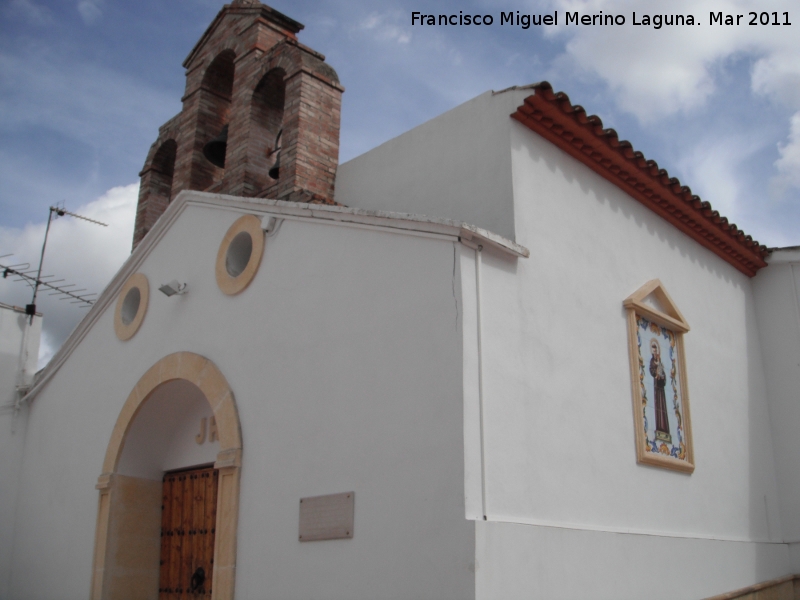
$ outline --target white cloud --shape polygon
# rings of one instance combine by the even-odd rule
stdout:
[[[400,19],[399,13],[385,13],[383,14],[373,13],[368,16],[359,22],[357,29],[364,31],[370,32],[375,40],[383,42],[389,41],[401,44],[406,44],[411,40],[411,35],[409,31],[399,25]]]
[[[621,104],[643,120],[702,105],[714,90],[714,71],[721,61],[740,54],[760,56],[753,75],[753,86],[765,93],[787,92],[786,77],[796,80],[800,71],[797,61],[800,56],[800,45],[788,27],[782,29],[771,26],[747,26],[747,7],[744,3],[731,0],[713,0],[705,1],[675,0],[656,9],[674,14],[693,14],[702,25],[696,28],[687,26],[654,28],[632,25],[631,14],[636,11],[640,22],[644,13],[641,3],[630,0],[557,0],[556,5],[564,11],[580,10],[581,14],[623,14],[626,18],[626,26],[561,27],[559,34],[571,35],[565,51],[579,67],[599,74],[618,93]],[[709,15],[711,11],[727,14],[746,14],[739,26],[709,25]],[[789,2],[777,2],[771,9],[789,8]]]
[[[759,7],[743,0],[679,0],[644,4],[636,0],[552,0],[552,5],[562,11],[578,11],[582,14],[622,14],[627,19],[624,26],[562,26],[548,35],[568,36],[564,52],[557,61],[551,75],[557,79],[559,70],[570,69],[605,82],[613,94],[617,105],[647,124],[668,116],[707,108],[729,66],[738,60],[752,61],[749,88],[752,92],[800,112],[800,39],[792,29],[797,26],[749,25],[750,12]],[[774,189],[800,188],[800,123],[796,114],[791,123],[786,142],[777,146],[781,157],[775,164],[778,174],[773,183]],[[657,30],[652,27],[631,25],[634,10],[640,23],[645,13],[693,14],[700,26],[665,26]],[[707,178],[716,179],[721,188],[714,188],[714,199],[720,204],[720,189],[728,189],[725,179],[713,175],[721,169],[709,163],[720,159],[696,157],[713,172]],[[709,13],[743,15],[739,25],[711,25]],[[769,4],[770,15],[776,11],[780,22],[786,10],[791,18],[796,4],[788,0],[778,0]],[[719,157],[731,158],[727,140],[711,141]],[[729,189],[721,202],[734,209],[734,191]],[[732,140],[743,147],[733,153],[739,156],[748,152],[748,140]],[[717,97],[712,101],[724,103],[726,98]]]
[[[710,139],[693,148],[691,152],[678,161],[678,166],[692,186],[692,193],[700,196],[705,200],[712,200],[713,208],[733,222],[741,225],[745,222],[748,209],[747,200],[741,167],[752,155],[762,148],[752,140],[734,136],[730,136],[720,139]]]
[[[752,89],[757,93],[773,98],[790,107],[796,109],[800,108],[800,51],[797,47],[800,43],[793,48],[779,48],[769,55],[758,60],[752,71]]]
[[[102,11],[101,7],[103,3],[103,0],[80,0],[77,5],[77,8],[82,18],[87,25],[95,24],[102,16]]]
[[[761,64],[757,69],[763,91],[785,89],[780,82],[792,70],[796,73],[800,47],[790,26],[749,26],[747,12],[754,7],[738,0],[678,0],[644,5],[636,0],[555,0],[555,6],[563,11],[578,11],[582,14],[620,14],[626,17],[625,26],[561,26],[556,35],[569,35],[565,54],[574,67],[600,76],[616,94],[619,105],[645,122],[662,116],[691,110],[704,105],[715,90],[715,73],[726,59],[749,54]],[[640,23],[645,13],[692,14],[701,26],[665,26],[660,29],[631,23],[634,10]],[[744,16],[738,26],[711,25],[709,15],[711,11]],[[780,0],[770,5],[772,11],[790,10],[790,1]]]
[[[65,280],[62,284],[75,284],[75,288],[86,288],[86,293],[100,293],[130,253],[138,190],[138,183],[112,188],[97,200],[78,207],[67,206],[68,210],[108,224],[103,227],[65,216],[54,221],[51,226],[43,267],[43,275],[50,274]],[[40,366],[44,365],[86,313],[85,309],[40,292],[36,307],[44,314],[43,335],[40,353]],[[37,265],[47,223],[28,224],[25,228],[0,228],[0,255],[13,253],[12,257],[1,259],[3,264],[28,262],[34,269]],[[30,302],[32,292],[24,283],[0,278],[0,299],[9,304],[23,305]]]
[[[755,65],[752,72],[752,87],[753,91],[773,99],[797,111],[792,117],[786,142],[778,144],[779,159],[774,163],[777,173],[770,182],[770,190],[773,197],[781,198],[792,188],[800,189],[800,56],[790,48],[783,48],[771,55],[760,59]]]
[[[789,186],[800,188],[800,111],[793,116],[791,123],[791,129],[789,135],[789,141],[785,144],[779,145],[779,151],[780,157],[775,163],[778,174],[772,181],[773,193],[779,197],[783,195]]]

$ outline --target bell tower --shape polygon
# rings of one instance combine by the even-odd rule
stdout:
[[[325,57],[298,42],[296,35],[304,26],[256,0],[236,0],[224,6],[184,61],[186,85],[181,112],[161,126],[140,174],[141,180],[133,243],[134,249],[177,194],[185,189],[304,202],[334,204],[334,187],[338,155],[342,87],[334,70],[325,61]]]

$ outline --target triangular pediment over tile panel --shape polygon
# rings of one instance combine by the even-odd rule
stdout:
[[[625,308],[633,308],[635,312],[651,319],[680,333],[687,333],[690,329],[689,325],[676,305],[664,288],[659,279],[653,279],[645,284],[624,300],[623,304]]]
[[[251,15],[253,21],[260,18],[274,28],[276,28],[287,37],[296,40],[296,34],[304,29],[304,25],[268,6],[256,0],[235,0],[230,4],[225,5],[220,11],[193,48],[183,63],[184,68],[189,69],[194,59],[199,55],[206,44],[212,37],[227,15],[231,14],[242,15]]]

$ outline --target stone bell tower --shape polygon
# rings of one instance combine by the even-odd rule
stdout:
[[[186,69],[186,85],[181,112],[161,126],[140,174],[141,181],[133,243],[134,247],[142,240],[173,198],[184,188],[233,195],[332,204],[338,156],[342,86],[335,71],[324,61],[324,56],[300,44],[295,36],[304,26],[256,0],[235,0],[221,10],[182,64]]]

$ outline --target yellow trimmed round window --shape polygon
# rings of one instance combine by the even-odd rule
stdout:
[[[145,316],[149,299],[149,284],[145,274],[137,273],[128,278],[120,291],[116,306],[114,321],[115,332],[118,338],[123,341],[130,339],[138,330]]]
[[[264,233],[261,227],[261,221],[258,217],[251,215],[245,215],[235,221],[228,230],[219,247],[215,269],[218,286],[225,294],[232,295],[238,294],[246,288],[253,279],[260,265],[264,246]]]

